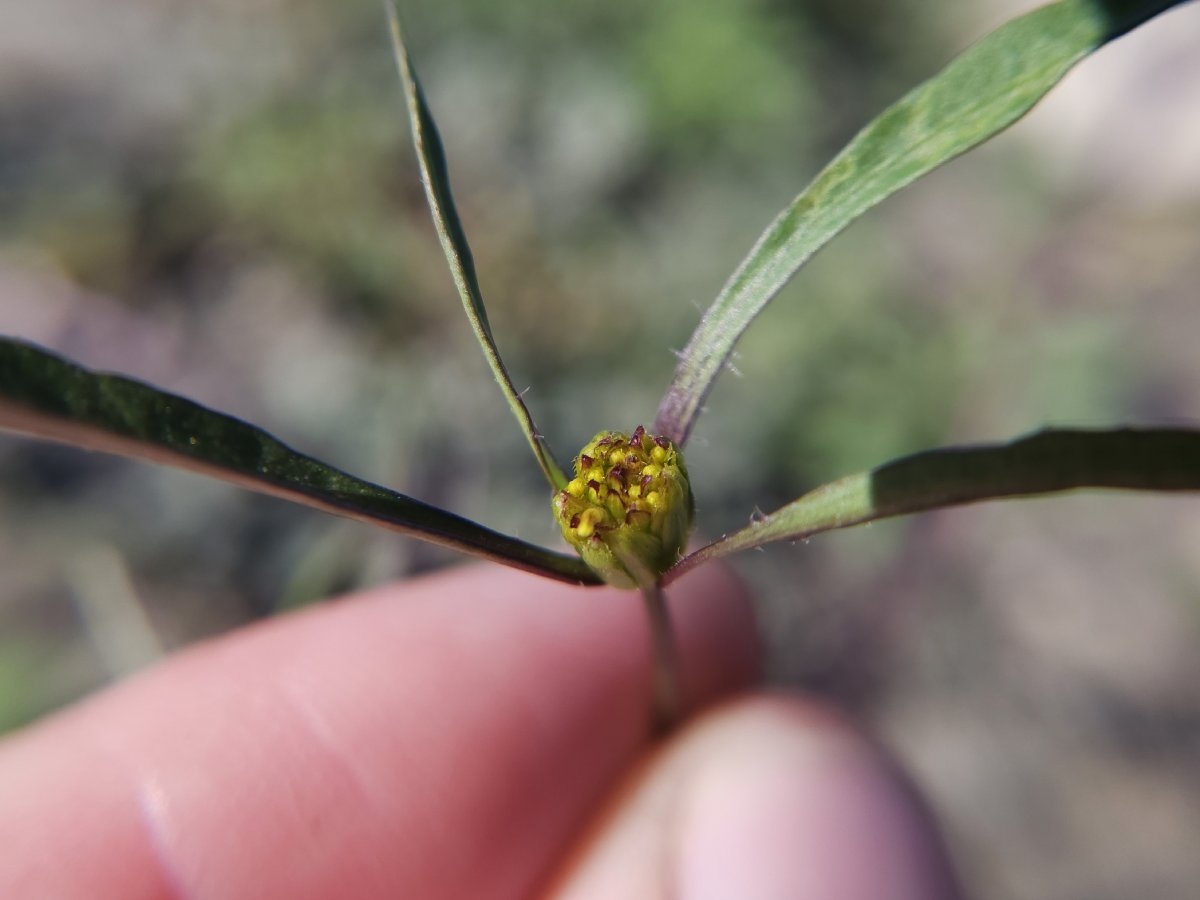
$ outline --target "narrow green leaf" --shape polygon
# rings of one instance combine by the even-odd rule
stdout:
[[[453,279],[478,342],[551,487],[559,491],[565,486],[567,479],[544,438],[537,429],[529,412],[504,365],[492,334],[476,273],[473,258],[453,200],[444,150],[434,119],[410,59],[393,0],[385,0],[394,54],[403,84],[414,143],[429,206]]]
[[[935,77],[916,88],[868,124],[850,143],[769,226],[705,314],[682,354],[657,415],[655,430],[683,446],[708,393],[730,356],[735,344],[752,320],[810,257],[860,215],[921,176],[993,136],[1020,118],[1079,61],[1105,43],[1183,0],[1135,2],[1128,0],[1062,0],[1010,21],[961,55]]]
[[[596,584],[599,580],[578,557],[553,552],[504,535],[453,514],[360,479],[297,452],[257,427],[136,381],[117,375],[92,372],[25,342],[0,338],[0,428],[90,449],[163,463],[213,476],[239,486],[368,523],[531,572],[571,583]]]
[[[905,514],[994,499],[1029,496],[1087,488],[1163,491],[1200,491],[1200,429],[1117,429],[1105,431],[1077,430],[1045,430],[1008,443],[931,450],[899,459],[867,472],[849,476],[816,489],[771,514],[687,556],[667,573],[664,584],[709,560],[776,541],[797,541],[826,531]]]

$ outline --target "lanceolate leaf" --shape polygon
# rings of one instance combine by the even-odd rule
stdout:
[[[261,429],[120,375],[94,373],[30,344],[0,338],[0,428],[87,448],[164,463],[216,477],[250,489],[376,525],[514,567],[572,583],[594,584],[600,581],[578,557],[556,553],[498,533],[460,517],[360,479],[294,451]]]
[[[921,176],[994,135],[1021,117],[1080,60],[1102,45],[1183,0],[1062,0],[1010,21],[963,54],[932,79],[919,86],[866,126],[851,142],[771,224],[719,294],[687,344],[658,412],[655,430],[681,445],[685,442],[708,392],[729,358],[736,342],[755,316],[813,254],[861,214]]]
[[[1110,431],[1045,430],[1009,443],[933,450],[898,459],[865,473],[849,476],[816,489],[772,513],[684,558],[665,575],[664,584],[709,560],[775,541],[803,539],[819,533],[893,516],[999,498],[1029,496],[1085,488],[1103,488],[1160,491],[1200,491],[1200,429],[1119,429]]]
[[[452,197],[446,160],[439,133],[408,54],[396,11],[391,0],[385,0],[394,54],[404,87],[406,103],[422,178],[433,219],[455,283],[474,332],[498,382],[552,488],[558,491],[564,487],[567,480],[506,370],[493,337],[475,270],[473,258]]]

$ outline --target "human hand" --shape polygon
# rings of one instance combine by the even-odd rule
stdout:
[[[708,567],[670,590],[687,697],[708,708],[663,745],[651,737],[649,638],[638,595],[603,589],[575,589],[491,566],[462,568],[277,618],[199,645],[5,740],[0,749],[0,896],[7,898],[398,898],[786,898],[941,898],[955,895],[937,837],[889,765],[842,721],[810,701],[759,696],[713,705],[753,683],[758,663],[752,619],[742,590],[721,567]]]

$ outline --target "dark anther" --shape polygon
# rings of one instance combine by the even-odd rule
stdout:
[[[651,514],[647,511],[631,508],[626,513],[625,520],[625,524],[631,524],[635,522],[639,522],[644,525],[649,523],[651,519]]]
[[[662,436],[655,436],[654,441],[657,445],[666,450],[670,448],[670,441],[666,437]]]
[[[631,444],[640,445],[646,431],[642,425],[638,425],[633,432],[630,439]]]
[[[580,466],[585,469],[592,467],[594,463],[594,459],[586,454],[581,454],[579,458]]]
[[[642,477],[640,481],[640,485],[643,489],[649,486],[653,480],[652,476],[647,474]]]
[[[576,513],[571,519],[569,524],[570,528],[574,529],[578,528],[581,520],[581,515]]]

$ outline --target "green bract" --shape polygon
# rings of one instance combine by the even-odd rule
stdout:
[[[642,581],[642,575],[649,574],[655,581],[681,558],[694,519],[694,501],[681,451],[667,438],[650,434],[640,425],[630,435],[608,431],[597,434],[574,460],[574,477],[553,498],[553,511],[565,538],[595,573],[614,586],[636,588]]]

